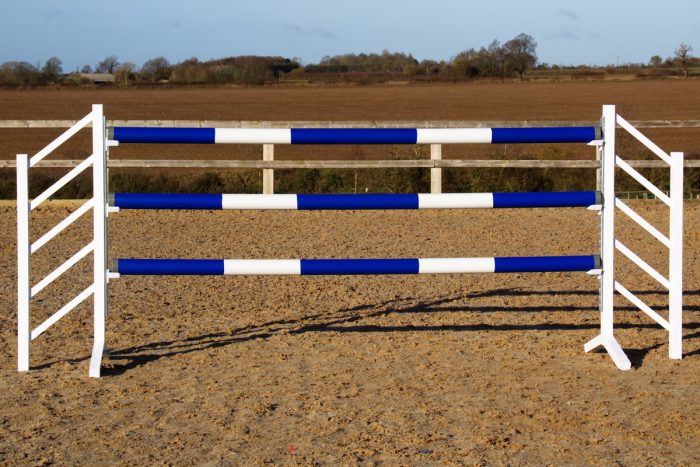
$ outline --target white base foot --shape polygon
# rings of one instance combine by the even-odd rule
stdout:
[[[682,332],[674,335],[674,333],[670,333],[669,340],[669,359],[677,359],[679,360],[683,358],[682,343]]]
[[[603,347],[610,356],[617,367],[621,370],[631,370],[631,363],[630,361],[613,335],[608,335],[600,334],[588,342],[584,346],[585,352],[589,352],[599,347]]]
[[[17,365],[18,372],[25,372],[29,371],[29,358],[28,345],[27,348],[18,350],[18,367]]]
[[[89,376],[95,378],[99,378],[101,371],[101,364],[104,348],[104,342],[96,341],[94,342],[93,349],[89,369]]]

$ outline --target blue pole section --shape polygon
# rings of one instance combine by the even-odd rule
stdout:
[[[529,192],[515,193],[499,192],[493,193],[493,208],[534,208],[557,207],[586,207],[601,203],[601,197],[599,192],[593,191],[579,191],[575,192]]]
[[[556,272],[579,271],[587,271],[600,268],[600,260],[598,256],[592,255],[587,256],[547,256],[525,257],[495,257],[495,273],[532,272]]]
[[[171,143],[184,144],[215,144],[215,128],[172,128],[130,127],[114,127],[113,132],[113,139],[122,143],[142,143],[165,144]]]
[[[301,259],[301,275],[366,275],[389,274],[418,274],[419,270],[419,260],[415,258],[404,258],[400,259]]]
[[[224,260],[204,259],[118,259],[113,262],[113,269],[121,275],[224,275]]]
[[[205,209],[218,210],[222,209],[222,194],[166,194],[144,193],[114,193],[113,198],[109,200],[110,204],[121,209],[151,209],[192,210]]]
[[[548,128],[492,128],[492,144],[544,143],[587,143],[596,139],[597,135],[596,127],[552,127]]]
[[[291,131],[291,144],[416,144],[417,140],[417,129],[388,128],[372,128],[368,129],[354,128],[335,129],[333,128],[311,128],[297,129],[293,128]]]

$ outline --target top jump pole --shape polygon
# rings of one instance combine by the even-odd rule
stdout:
[[[406,128],[301,128],[279,129],[241,128],[163,128],[141,127],[114,127],[109,130],[109,138],[121,143],[186,144],[409,144],[510,144],[537,143],[588,143],[602,138],[600,127],[587,126],[581,127],[494,128],[436,128],[428,129]]]

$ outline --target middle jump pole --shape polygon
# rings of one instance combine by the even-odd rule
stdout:
[[[601,204],[600,192],[593,191],[579,191],[577,192],[461,193],[437,194],[281,194],[269,195],[247,194],[164,194],[142,193],[114,193],[109,195],[109,204],[120,209],[190,209],[213,210],[244,210],[248,209],[269,210],[371,210],[390,209],[395,210],[428,209],[510,208],[541,208],[586,207]]]

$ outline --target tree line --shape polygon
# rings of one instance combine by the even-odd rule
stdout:
[[[562,70],[585,70],[595,74],[597,68],[608,69],[612,67],[568,66],[551,65],[538,61],[537,43],[532,36],[522,33],[503,43],[494,40],[486,46],[465,49],[448,60],[417,60],[410,54],[395,52],[348,54],[324,57],[317,64],[303,64],[300,59],[275,56],[238,56],[205,61],[193,57],[173,65],[163,56],[149,59],[140,66],[128,61],[121,62],[117,56],[108,56],[94,66],[88,64],[72,72],[64,72],[61,60],[57,57],[50,58],[42,65],[33,65],[24,61],[5,62],[0,67],[0,86],[17,87],[94,84],[99,79],[94,74],[109,75],[109,80],[100,82],[124,86],[166,84],[170,85],[237,84],[259,85],[281,81],[336,81],[371,82],[397,78],[418,81],[454,81],[487,78],[495,79],[518,78],[522,79],[533,70],[544,73]],[[659,55],[653,55],[648,63],[627,63],[613,68],[628,68],[651,69],[654,74],[680,74],[676,69],[680,68],[684,77],[690,76],[689,67],[700,65],[700,60],[691,55],[692,46],[682,43],[669,58],[664,59]]]

